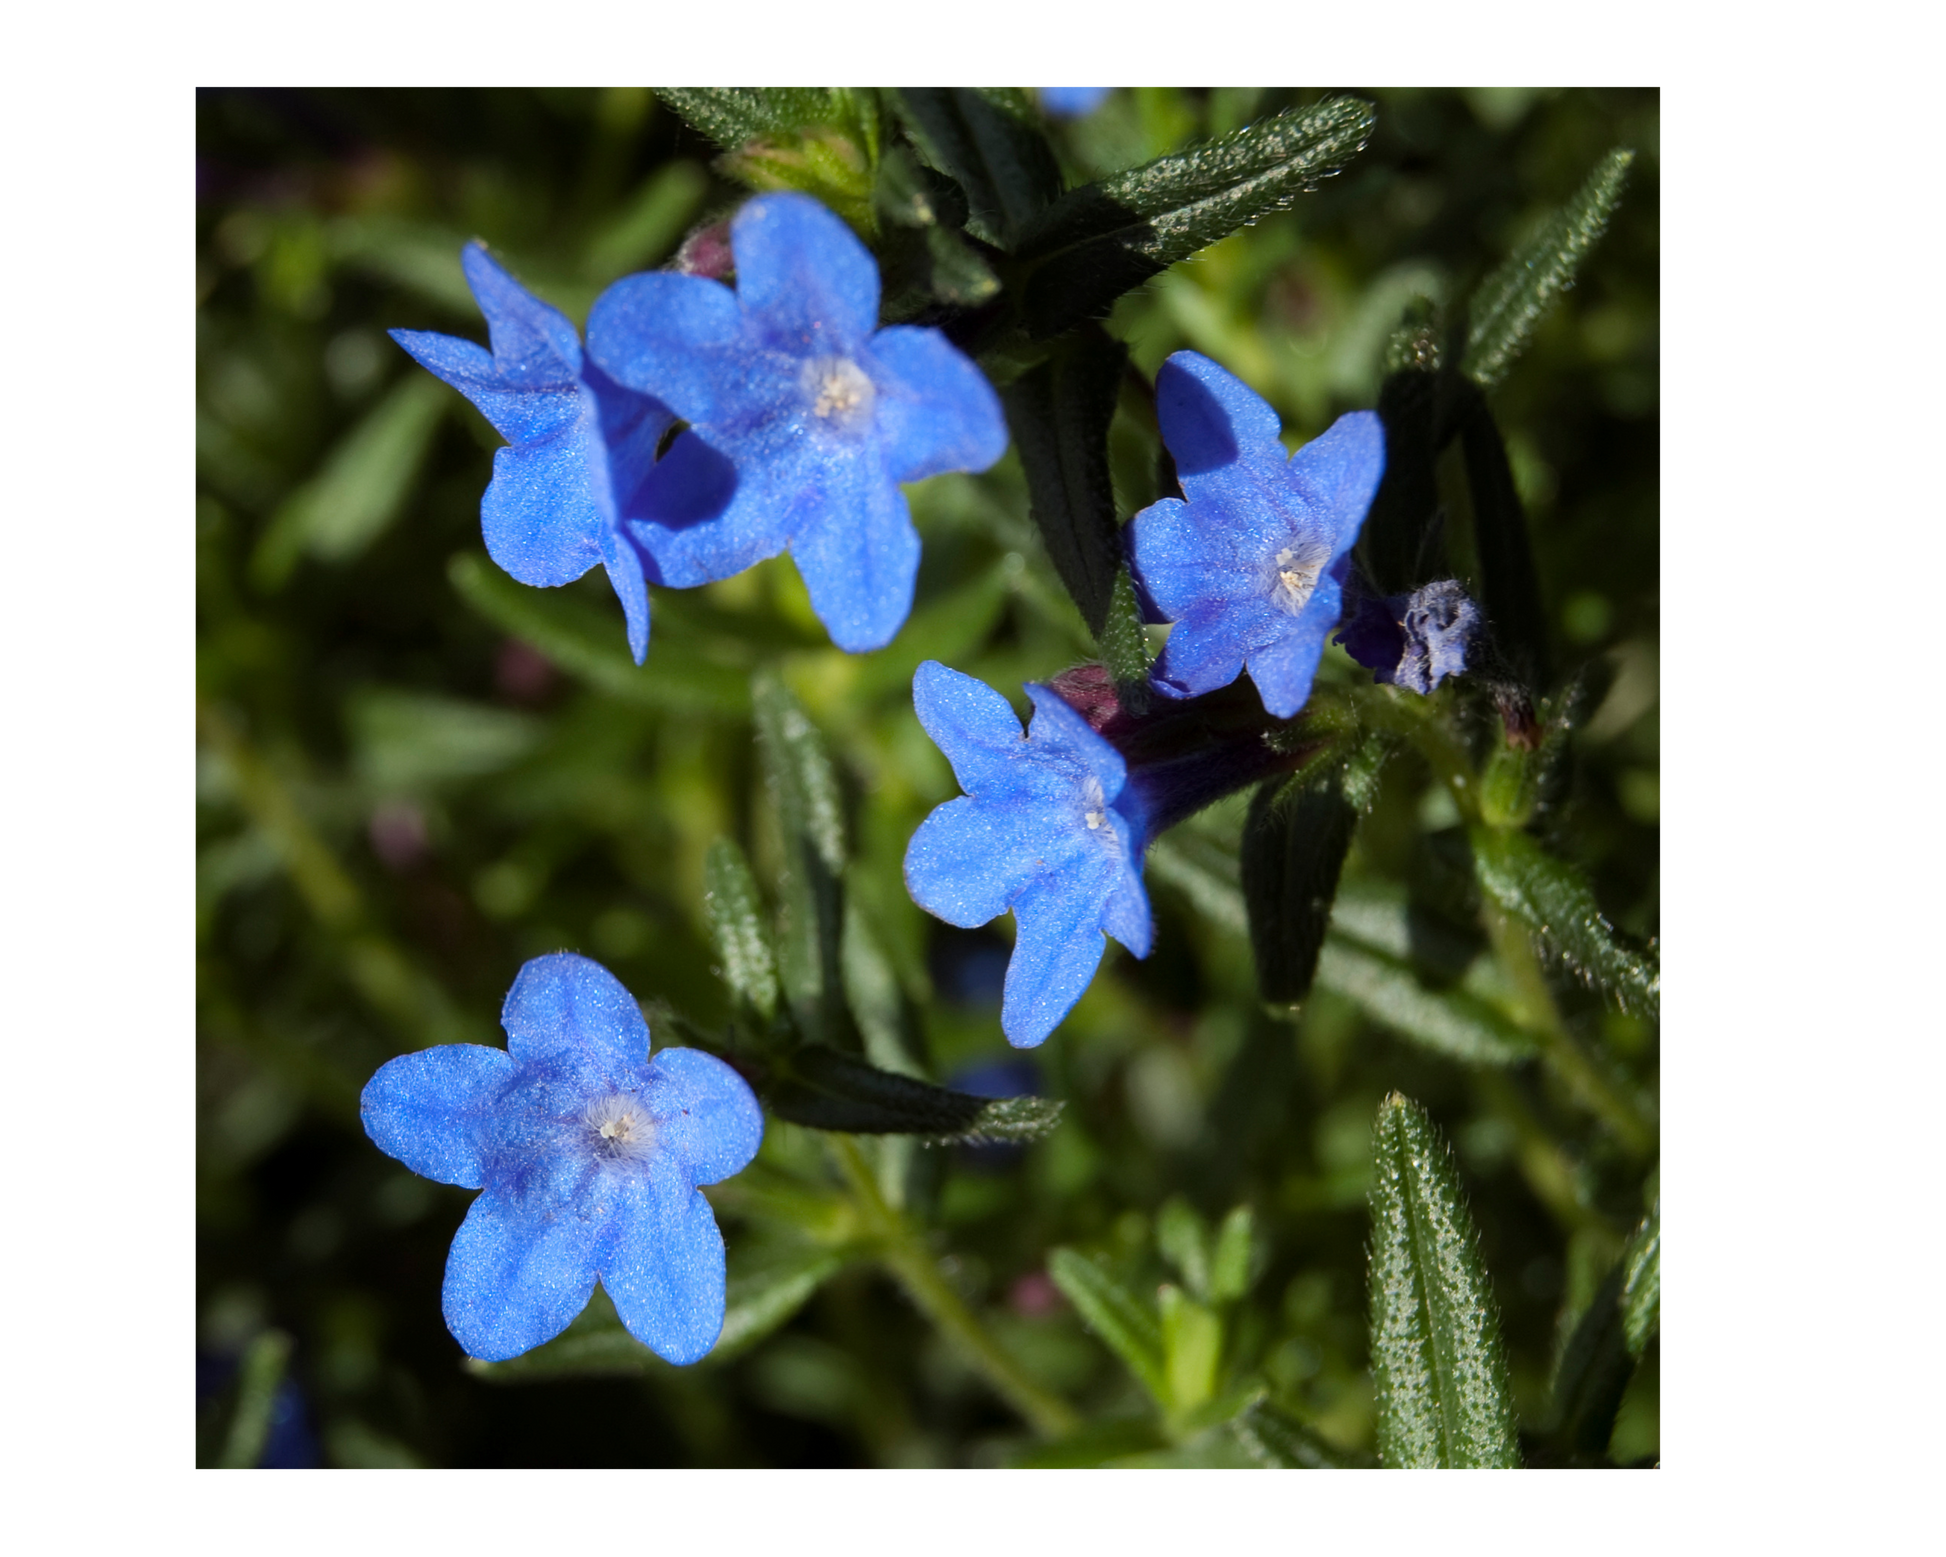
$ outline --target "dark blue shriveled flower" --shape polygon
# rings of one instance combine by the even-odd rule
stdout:
[[[1084,117],[1094,112],[1107,99],[1112,89],[1108,87],[1051,87],[1038,89],[1037,93],[1043,110],[1054,118],[1069,119]]]
[[[1025,736],[1009,703],[988,685],[929,660],[914,677],[914,702],[921,724],[948,759],[965,794],[934,810],[911,839],[904,863],[907,888],[920,907],[953,925],[973,929],[1012,908],[1018,928],[1003,990],[1002,1030],[1015,1047],[1038,1046],[1068,1013],[1089,984],[1105,950],[1104,931],[1141,958],[1150,952],[1153,930],[1141,869],[1150,818],[1120,754],[1050,687],[1027,686],[1035,711]]]
[[[838,647],[858,653],[888,644],[909,613],[920,548],[899,483],[953,470],[983,471],[1004,453],[1008,436],[998,398],[979,370],[936,329],[897,326],[878,330],[879,275],[872,256],[839,218],[805,195],[781,192],[749,200],[730,224],[737,289],[702,276],[659,272],[623,278],[601,296],[589,317],[590,354],[614,379],[661,401],[692,426],[668,449],[667,465],[725,456],[734,468],[734,491],[717,517],[673,528],[648,517],[631,528],[677,587],[727,575],[789,548],[818,613]]]
[[[1340,418],[1323,435],[1286,457],[1277,412],[1242,382],[1198,352],[1180,351],[1167,358],[1156,379],[1157,418],[1187,500],[1165,499],[1138,513],[1128,529],[1134,579],[1161,618],[1174,624],[1152,676],[1159,690],[1176,698],[1204,694],[1226,685],[1247,668],[1269,713],[1279,718],[1294,717],[1306,699],[1326,639],[1338,620],[1349,554],[1384,470],[1384,430],[1375,412],[1354,412]]]
[[[465,275],[490,329],[491,352],[471,341],[436,333],[396,329],[389,333],[420,364],[467,396],[510,444],[494,454],[494,475],[482,502],[482,532],[491,558],[517,580],[541,587],[567,584],[598,563],[604,566],[624,608],[630,648],[638,664],[645,658],[649,633],[649,603],[644,578],[662,581],[622,527],[622,516],[653,501],[655,449],[674,416],[656,400],[616,383],[585,358],[574,326],[563,314],[528,293],[476,243],[461,254]]]
[[[762,1141],[762,1114],[749,1088],[731,1067],[698,1049],[668,1048],[650,1057],[650,1034],[635,1000],[607,970],[578,954],[558,953],[527,962],[508,995],[501,1015],[509,1046],[448,1045],[399,1056],[382,1067],[363,1090],[360,1109],[367,1133],[380,1148],[428,1179],[479,1190],[449,1252],[442,1293],[446,1324],[468,1354],[486,1361],[510,1358],[552,1339],[584,1308],[599,1278],[628,1332],[671,1363],[694,1363],[713,1347],[722,1326],[725,1284],[724,1246],[709,1205],[698,1190],[746,1167]]]
[[[1360,590],[1348,606],[1345,623],[1335,638],[1357,662],[1373,671],[1375,681],[1401,686],[1422,695],[1429,694],[1447,676],[1463,673],[1468,667],[1468,654],[1484,624],[1480,610],[1455,579],[1429,583],[1409,593],[1381,598]]]

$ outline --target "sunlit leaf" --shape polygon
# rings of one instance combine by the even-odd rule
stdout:
[[[768,1023],[776,1014],[779,996],[775,962],[755,880],[740,848],[731,840],[720,837],[711,843],[705,862],[705,906],[725,982]]]
[[[1061,191],[1059,169],[1029,107],[1005,94],[966,88],[904,88],[891,95],[909,135],[927,163],[954,179],[964,191],[968,206],[967,231],[1000,248],[1011,248],[1021,229]]]
[[[1318,959],[1317,984],[1349,999],[1376,1022],[1431,1051],[1465,1063],[1498,1066],[1510,1065],[1535,1054],[1535,1039],[1495,1007],[1461,989],[1435,989],[1424,984],[1409,964],[1346,936],[1327,934]]]
[[[1058,1248],[1050,1252],[1048,1273],[1090,1328],[1116,1353],[1160,1404],[1171,1398],[1166,1372],[1161,1324],[1153,1307],[1129,1290],[1102,1262],[1072,1249]]]

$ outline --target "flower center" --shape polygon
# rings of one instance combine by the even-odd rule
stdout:
[[[1107,828],[1106,801],[1104,790],[1098,779],[1091,774],[1084,779],[1082,787],[1083,818],[1087,827],[1091,832]]]
[[[1271,604],[1277,609],[1293,616],[1301,611],[1310,598],[1329,559],[1328,548],[1303,541],[1282,548],[1276,553],[1268,582]]]
[[[875,386],[860,368],[847,358],[833,356],[807,359],[801,374],[801,386],[815,416],[832,427],[850,430],[869,420],[875,399]]]
[[[653,1149],[657,1132],[656,1123],[643,1099],[633,1094],[616,1094],[598,1098],[588,1104],[584,1112],[584,1120],[592,1134],[598,1155],[613,1159],[642,1159]]]

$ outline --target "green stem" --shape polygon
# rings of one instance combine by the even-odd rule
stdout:
[[[910,1223],[886,1203],[873,1174],[852,1137],[834,1133],[827,1138],[867,1230],[878,1244],[881,1260],[934,1325],[951,1338],[997,1392],[1044,1437],[1071,1434],[1081,1423],[1067,1403],[1029,1379],[984,1328],[940,1273],[937,1260]]]
[[[1604,1120],[1632,1153],[1645,1157],[1654,1152],[1657,1128],[1635,1099],[1615,1083],[1573,1037],[1562,1020],[1525,928],[1487,903],[1482,910],[1495,953],[1512,980],[1522,1006],[1522,1022],[1541,1042],[1541,1059],[1581,1103]]]
[[[1361,717],[1375,728],[1407,738],[1426,759],[1436,775],[1447,785],[1463,817],[1470,821],[1479,820],[1479,783],[1464,743],[1454,734],[1435,703],[1415,694],[1401,694],[1388,687],[1376,686],[1356,692],[1356,706]]]

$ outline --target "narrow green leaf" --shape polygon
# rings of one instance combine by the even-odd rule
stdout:
[[[1318,961],[1316,984],[1356,1003],[1372,1020],[1431,1051],[1466,1064],[1506,1066],[1533,1056],[1536,1040],[1495,1007],[1462,989],[1437,990],[1422,984],[1410,964],[1334,931],[1326,935]]]
[[[995,1100],[942,1088],[912,1077],[880,1068],[859,1057],[822,1044],[804,1044],[779,1061],[761,1088],[776,1116],[813,1128],[862,1134],[912,1134],[939,1142],[960,1141],[1030,1140],[1046,1133],[1057,1123],[1062,1105],[1050,1099],[1030,1098]]]
[[[1048,1274],[1089,1326],[1122,1360],[1160,1405],[1169,1399],[1160,1322],[1152,1308],[1132,1292],[1101,1262],[1072,1249],[1058,1247],[1049,1254]]]
[[[799,129],[829,120],[837,110],[832,91],[822,88],[658,88],[655,95],[698,130],[728,151],[760,136]]]
[[[333,449],[316,475],[287,499],[273,515],[250,561],[253,580],[266,591],[281,588],[303,553],[337,565],[355,559],[398,517],[449,397],[446,388],[428,375],[414,372],[402,379]]]
[[[1391,373],[1381,384],[1376,410],[1385,431],[1385,466],[1380,485],[1360,530],[1355,552],[1364,573],[1382,595],[1404,593],[1431,579],[1449,576],[1445,561],[1436,468],[1441,378],[1432,372],[1408,369]]]
[[[1261,1398],[1232,1420],[1231,1427],[1245,1451],[1263,1467],[1278,1469],[1337,1469],[1348,1465],[1347,1458],[1330,1446],[1299,1419]]]
[[[1635,1231],[1582,1314],[1561,1353],[1552,1390],[1555,1435],[1562,1451],[1576,1460],[1597,1460],[1605,1454],[1633,1369],[1656,1330],[1659,1314],[1659,1199]]]
[[[1562,292],[1571,287],[1580,266],[1602,234],[1623,190],[1635,152],[1620,147],[1607,154],[1572,198],[1545,225],[1481,283],[1468,305],[1468,346],[1461,367],[1482,388],[1496,384],[1530,340],[1534,330]]]
[[[1516,1467],[1519,1459],[1506,1359],[1487,1275],[1479,1257],[1477,1233],[1464,1207],[1452,1154],[1422,1110],[1395,1092],[1381,1105],[1375,1127],[1371,1194],[1370,1341],[1377,1400],[1377,1439],[1381,1462],[1388,1467]]]
[[[1214,1397],[1223,1338],[1221,1323],[1213,1312],[1172,1284],[1163,1284],[1158,1293],[1169,1409],[1176,1414],[1191,1412]]]
[[[1366,144],[1375,119],[1370,103],[1341,97],[1258,122],[1235,133],[1074,190],[1044,210],[1020,236],[1019,254],[1036,263],[1025,281],[1024,310],[1029,332],[1038,339],[1056,336],[1084,318],[1100,315],[1122,294],[1187,256],[1290,202],[1339,169]]]
[[[1008,1459],[1010,1468],[1035,1469],[1094,1468],[1124,1460],[1129,1456],[1165,1448],[1168,1441],[1156,1416],[1147,1413],[1138,1417],[1125,1417],[1090,1423],[1075,1433],[1050,1442],[1025,1444]]]
[[[1490,899],[1534,936],[1544,950],[1586,983],[1612,996],[1623,1008],[1655,1017],[1659,1011],[1659,968],[1653,958],[1625,947],[1600,911],[1587,881],[1575,867],[1549,854],[1526,833],[1475,826],[1469,830],[1477,880]]]
[[[627,203],[590,238],[583,256],[583,273],[589,280],[602,284],[657,262],[672,250],[699,213],[709,188],[709,173],[697,163],[685,160],[667,163],[648,178]]]
[[[836,776],[822,737],[798,701],[774,672],[765,671],[752,678],[752,697],[759,747],[784,846],[780,885],[779,971],[798,1030],[809,1040],[857,1048],[858,1037],[845,1005],[842,964],[843,895],[841,881],[846,854],[842,809]]]
[[[705,905],[716,950],[722,961],[722,976],[733,992],[753,1008],[767,1025],[776,1015],[779,994],[775,963],[755,881],[741,850],[731,839],[719,838],[711,843],[705,859]]]
[[[1659,1197],[1633,1236],[1621,1262],[1624,1272],[1620,1301],[1627,1349],[1638,1360],[1659,1328]]]
[[[866,1057],[878,1068],[922,1077],[920,1036],[917,1021],[889,957],[857,902],[846,901],[841,951],[844,988],[849,1008],[863,1040]]]
[[[1228,1213],[1218,1229],[1210,1262],[1208,1298],[1214,1303],[1234,1302],[1247,1293],[1256,1276],[1257,1250],[1255,1246],[1253,1213],[1247,1205],[1239,1205]]]
[[[252,1468],[261,1460],[268,1437],[275,1394],[283,1379],[293,1345],[290,1336],[280,1331],[266,1330],[253,1339],[240,1364],[236,1400],[229,1428],[218,1463],[223,1468]]]
[[[1515,486],[1506,450],[1483,391],[1464,379],[1451,379],[1451,405],[1442,409],[1459,438],[1464,459],[1473,546],[1477,565],[1479,601],[1486,614],[1493,642],[1517,679],[1530,688],[1544,688],[1551,679],[1552,656],[1548,628],[1523,507]]]
[[[1209,1229],[1203,1219],[1182,1196],[1174,1196],[1164,1204],[1157,1215],[1156,1238],[1158,1249],[1177,1269],[1192,1294],[1202,1300],[1209,1296],[1211,1281],[1211,1257]]]
[[[555,665],[604,692],[642,705],[679,713],[744,717],[751,706],[747,672],[705,659],[680,642],[653,641],[647,665],[636,666],[627,652],[621,611],[607,612],[570,593],[521,585],[491,563],[483,554],[457,553],[448,563],[448,576],[458,594],[482,617],[537,649]]]
[[[1359,815],[1345,792],[1342,769],[1310,785],[1275,779],[1258,786],[1247,815],[1240,853],[1241,876],[1261,999],[1274,1004],[1295,1004],[1310,994],[1338,882]]]
[[[385,687],[365,687],[346,698],[345,711],[355,770],[363,783],[385,794],[422,794],[446,784],[501,771],[534,749],[547,733],[543,722],[531,716],[467,700]]]
[[[893,101],[917,150],[927,163],[959,182],[968,204],[967,230],[974,236],[1001,249],[1010,249],[1022,228],[1061,192],[1060,174],[1052,152],[1028,109],[1003,95],[965,88],[906,88],[893,94]]]

